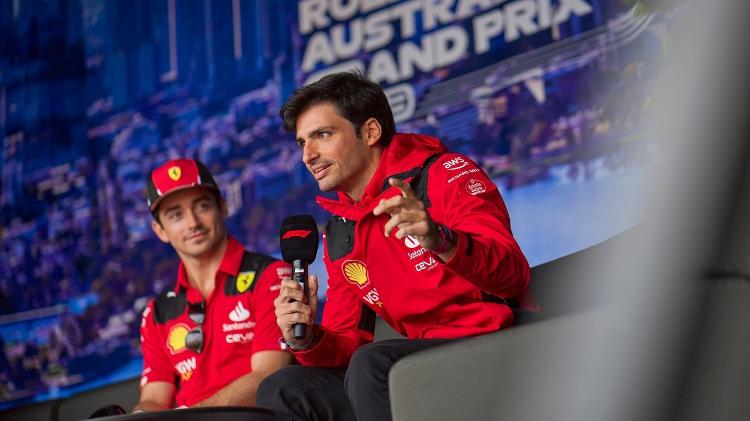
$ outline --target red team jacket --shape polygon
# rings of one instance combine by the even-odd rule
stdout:
[[[328,367],[346,367],[354,350],[373,339],[375,312],[397,331],[409,338],[459,338],[491,332],[512,325],[514,318],[511,310],[501,299],[519,297],[526,291],[530,278],[529,264],[512,235],[508,213],[496,186],[478,166],[464,155],[448,152],[439,140],[424,135],[397,134],[385,149],[378,167],[359,203],[340,193],[337,201],[320,197],[317,202],[332,214],[324,235],[324,259],[329,277],[329,287],[322,322],[323,336],[313,348],[293,353],[299,362],[305,365]],[[387,239],[382,232],[390,215],[373,216],[372,211],[381,200],[400,194],[399,190],[387,184],[388,177],[395,177],[411,183],[433,220],[450,228],[457,235],[457,250],[450,261],[444,262],[412,238],[396,239],[394,230]]]
[[[185,337],[196,325],[188,316],[188,303],[200,303],[203,299],[199,291],[188,284],[184,267],[181,262],[175,289],[161,294],[150,301],[142,316],[141,335],[144,367],[141,378],[141,388],[150,382],[159,381],[172,383],[177,386],[175,406],[190,406],[209,397],[239,377],[252,371],[250,361],[253,353],[266,350],[283,350],[278,341],[281,334],[277,325],[273,302],[279,293],[281,279],[291,276],[291,269],[288,264],[263,255],[247,252],[235,238],[229,237],[227,248],[217,273],[215,289],[206,300],[203,351],[199,354],[185,347]]]

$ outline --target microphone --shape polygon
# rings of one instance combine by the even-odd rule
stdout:
[[[283,259],[293,266],[292,279],[300,284],[303,288],[306,297],[308,293],[308,265],[314,261],[317,253],[318,243],[318,233],[317,226],[314,219],[311,215],[296,215],[285,218],[282,223],[280,231],[280,247]],[[304,339],[306,336],[306,325],[301,323],[294,324],[294,335],[295,339]]]

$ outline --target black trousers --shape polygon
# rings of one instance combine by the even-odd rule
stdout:
[[[268,377],[260,384],[257,395],[257,406],[273,409],[279,421],[316,420],[336,421],[341,420],[375,420],[382,421],[391,419],[390,403],[388,392],[388,376],[390,369],[396,361],[410,354],[453,341],[449,339],[429,339],[424,340],[394,339],[371,343],[360,347],[353,355],[347,369],[333,369],[299,366],[289,366],[281,369]]]

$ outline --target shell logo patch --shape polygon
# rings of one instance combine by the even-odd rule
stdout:
[[[367,267],[363,262],[356,260],[348,260],[342,264],[342,271],[346,279],[350,282],[357,285],[359,288],[363,288],[369,285],[369,277]]]
[[[167,346],[172,354],[176,354],[185,350],[186,348],[186,337],[189,331],[188,325],[182,324],[175,324],[170,330],[167,339]]]
[[[253,283],[255,279],[256,271],[250,271],[248,272],[242,272],[238,275],[236,283],[236,287],[239,293],[243,293],[248,290]]]
[[[179,180],[181,176],[181,168],[178,166],[173,166],[168,169],[168,174],[171,179],[175,181]]]

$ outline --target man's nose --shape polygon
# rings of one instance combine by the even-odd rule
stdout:
[[[196,212],[196,211],[191,209],[186,213],[187,220],[188,218],[188,223],[190,228],[197,228],[201,226],[202,225],[201,221]]]
[[[319,155],[317,149],[314,147],[312,142],[305,142],[305,145],[303,147],[303,153],[302,157],[303,163],[309,166],[313,162],[317,159]]]

